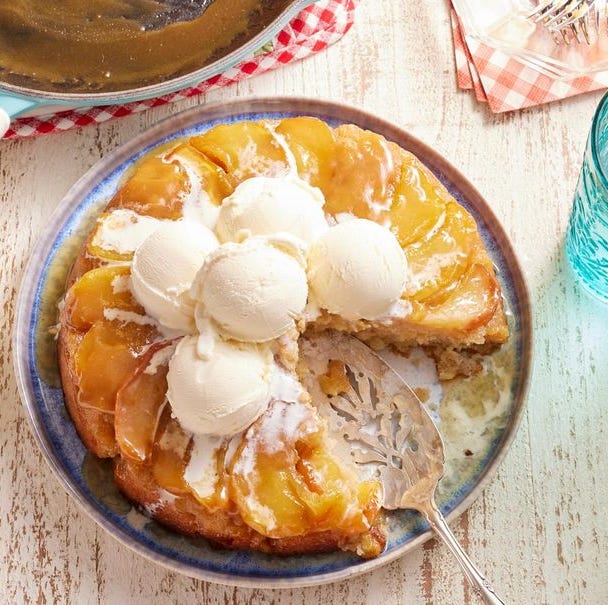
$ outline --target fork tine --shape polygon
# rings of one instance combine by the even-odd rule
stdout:
[[[588,17],[586,14],[585,17],[582,19],[580,24],[582,33],[583,33],[585,40],[588,45],[591,44],[591,41],[589,33],[588,22]]]
[[[585,0],[559,0],[556,2],[554,2],[553,7],[548,16],[552,18],[570,11],[576,9],[580,5],[584,4]]]
[[[535,9],[530,13],[528,18],[533,22],[542,24],[553,36],[554,41],[558,44],[562,41],[568,46],[572,40],[579,44],[585,43],[591,45],[590,29],[595,28],[598,37],[605,26],[608,31],[608,0],[540,0]]]
[[[542,21],[553,16],[557,12],[561,11],[567,5],[576,0],[549,0],[543,4],[543,9],[534,11],[532,19],[535,22]]]
[[[573,21],[568,21],[567,24],[562,21],[570,19],[574,16],[575,20],[584,16],[588,10],[588,3],[584,0],[569,0],[567,4],[556,13],[554,13],[551,17],[543,22],[546,27],[570,25]]]
[[[580,7],[577,11],[577,9],[559,22],[555,24],[555,28],[563,28],[569,26],[573,24],[577,24],[587,19],[590,10],[592,6],[592,2],[586,7]],[[546,25],[550,27],[550,23],[547,22]]]
[[[570,26],[571,31],[572,31],[576,41],[579,45],[581,41],[576,23],[572,23]]]
[[[542,13],[544,13],[551,8],[554,3],[554,0],[546,0],[539,2],[535,9],[528,13],[526,16],[528,19],[532,19]]]

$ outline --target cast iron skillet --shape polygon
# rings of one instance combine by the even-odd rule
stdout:
[[[254,33],[239,36],[236,47],[229,47],[200,68],[147,85],[139,86],[122,90],[104,91],[67,92],[63,90],[46,90],[31,83],[21,85],[0,80],[0,138],[6,132],[12,119],[24,113],[32,115],[89,106],[121,104],[159,96],[194,85],[222,72],[260,48],[282,29],[294,16],[307,6],[312,4],[317,0],[277,0],[280,12],[268,11],[267,21],[259,24]],[[153,29],[164,27],[179,20],[186,20],[194,18],[210,5],[213,0],[162,0],[167,6],[167,11],[157,18],[142,24],[142,27]]]

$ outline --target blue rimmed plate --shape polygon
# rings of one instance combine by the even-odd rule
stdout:
[[[341,580],[372,570],[421,545],[432,533],[416,513],[401,510],[387,515],[388,545],[382,556],[368,562],[345,553],[283,557],[213,548],[204,540],[180,536],[143,516],[115,489],[110,464],[91,456],[81,442],[65,408],[58,372],[52,329],[68,271],[97,213],[104,207],[126,171],[148,150],[173,139],[204,132],[218,123],[307,115],[318,117],[332,125],[351,123],[381,134],[418,156],[440,179],[456,199],[474,215],[501,282],[511,333],[509,343],[488,359],[482,376],[453,383],[445,391],[446,419],[444,436],[448,453],[448,475],[441,485],[437,501],[449,520],[455,518],[472,503],[492,477],[511,443],[523,414],[531,357],[531,323],[528,295],[521,268],[502,227],[476,189],[440,155],[402,129],[360,110],[335,103],[291,98],[239,100],[197,107],[165,120],[102,159],[75,184],[55,211],[28,264],[19,297],[14,338],[14,358],[20,393],[38,443],[55,474],[81,507],[100,525],[133,550],[173,570],[205,580],[251,587],[296,587]]]

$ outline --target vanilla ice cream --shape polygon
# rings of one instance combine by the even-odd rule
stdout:
[[[271,352],[265,347],[240,343],[231,343],[220,340],[215,344],[213,355],[202,359],[197,352],[197,336],[186,336],[180,341],[170,362],[167,376],[168,388],[167,396],[174,414],[183,428],[196,434],[232,435],[245,429],[266,410],[270,399],[273,359]]]
[[[190,289],[193,280],[208,254],[218,246],[217,238],[208,228],[198,223],[184,221],[164,222],[142,242],[134,254],[131,273],[131,285],[136,298],[146,311],[164,327],[190,333],[194,331],[194,313],[195,303],[190,297]]]
[[[163,223],[159,219],[149,216],[140,215],[128,209],[118,208],[107,214],[102,215],[98,220],[97,228],[91,241],[91,246],[123,254],[129,254],[134,252],[149,235],[157,229]]]
[[[315,240],[329,228],[323,210],[324,198],[320,189],[311,186],[305,181],[294,175],[272,178],[260,176],[248,179],[239,184],[232,194],[223,201],[216,226],[217,233],[221,242],[240,241],[247,235],[268,235],[282,232],[291,234],[309,244]]]
[[[303,311],[307,301],[308,287],[304,267],[295,257],[285,252],[284,241],[281,250],[264,237],[246,239],[243,243],[225,243],[209,254],[193,285],[191,295],[200,302],[196,310],[197,317],[206,316],[211,318],[221,336],[245,342],[263,342],[279,337],[295,326],[295,320]]]
[[[311,246],[308,256],[308,276],[312,299],[322,308],[348,319],[377,319],[389,313],[390,309],[399,299],[404,289],[408,271],[406,256],[392,232],[372,221],[364,219],[353,219],[333,226]]]

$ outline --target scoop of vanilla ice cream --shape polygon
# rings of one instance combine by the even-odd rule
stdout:
[[[199,301],[196,311],[197,319],[204,315],[211,318],[221,336],[245,342],[264,342],[280,336],[295,326],[295,318],[301,314],[307,302],[308,290],[306,275],[303,265],[293,256],[275,246],[267,238],[255,237],[240,243],[225,243],[211,253],[195,279],[191,295]]]
[[[407,259],[397,240],[391,231],[372,221],[364,219],[353,219],[333,226],[312,245],[308,254],[308,276],[312,299],[321,307],[346,319],[376,319],[388,313],[392,305],[399,300],[404,288],[407,276]]]
[[[210,357],[202,358],[197,354],[197,336],[186,336],[180,341],[170,362],[167,377],[168,387],[167,396],[174,414],[183,428],[196,434],[231,435],[244,430],[264,412],[269,404],[273,361],[271,352],[257,346],[218,340]]]
[[[223,242],[243,240],[243,234],[266,235],[282,232],[291,234],[310,244],[329,228],[323,211],[324,197],[320,189],[311,186],[305,181],[294,176],[273,178],[260,176],[243,181],[222,203],[216,228],[219,239]]]
[[[218,246],[218,242],[213,232],[201,224],[187,221],[176,221],[164,223],[147,237],[135,251],[131,272],[131,285],[136,298],[149,314],[165,327],[190,333],[194,331],[194,314],[195,302],[190,297],[190,290],[193,280],[208,254]]]

